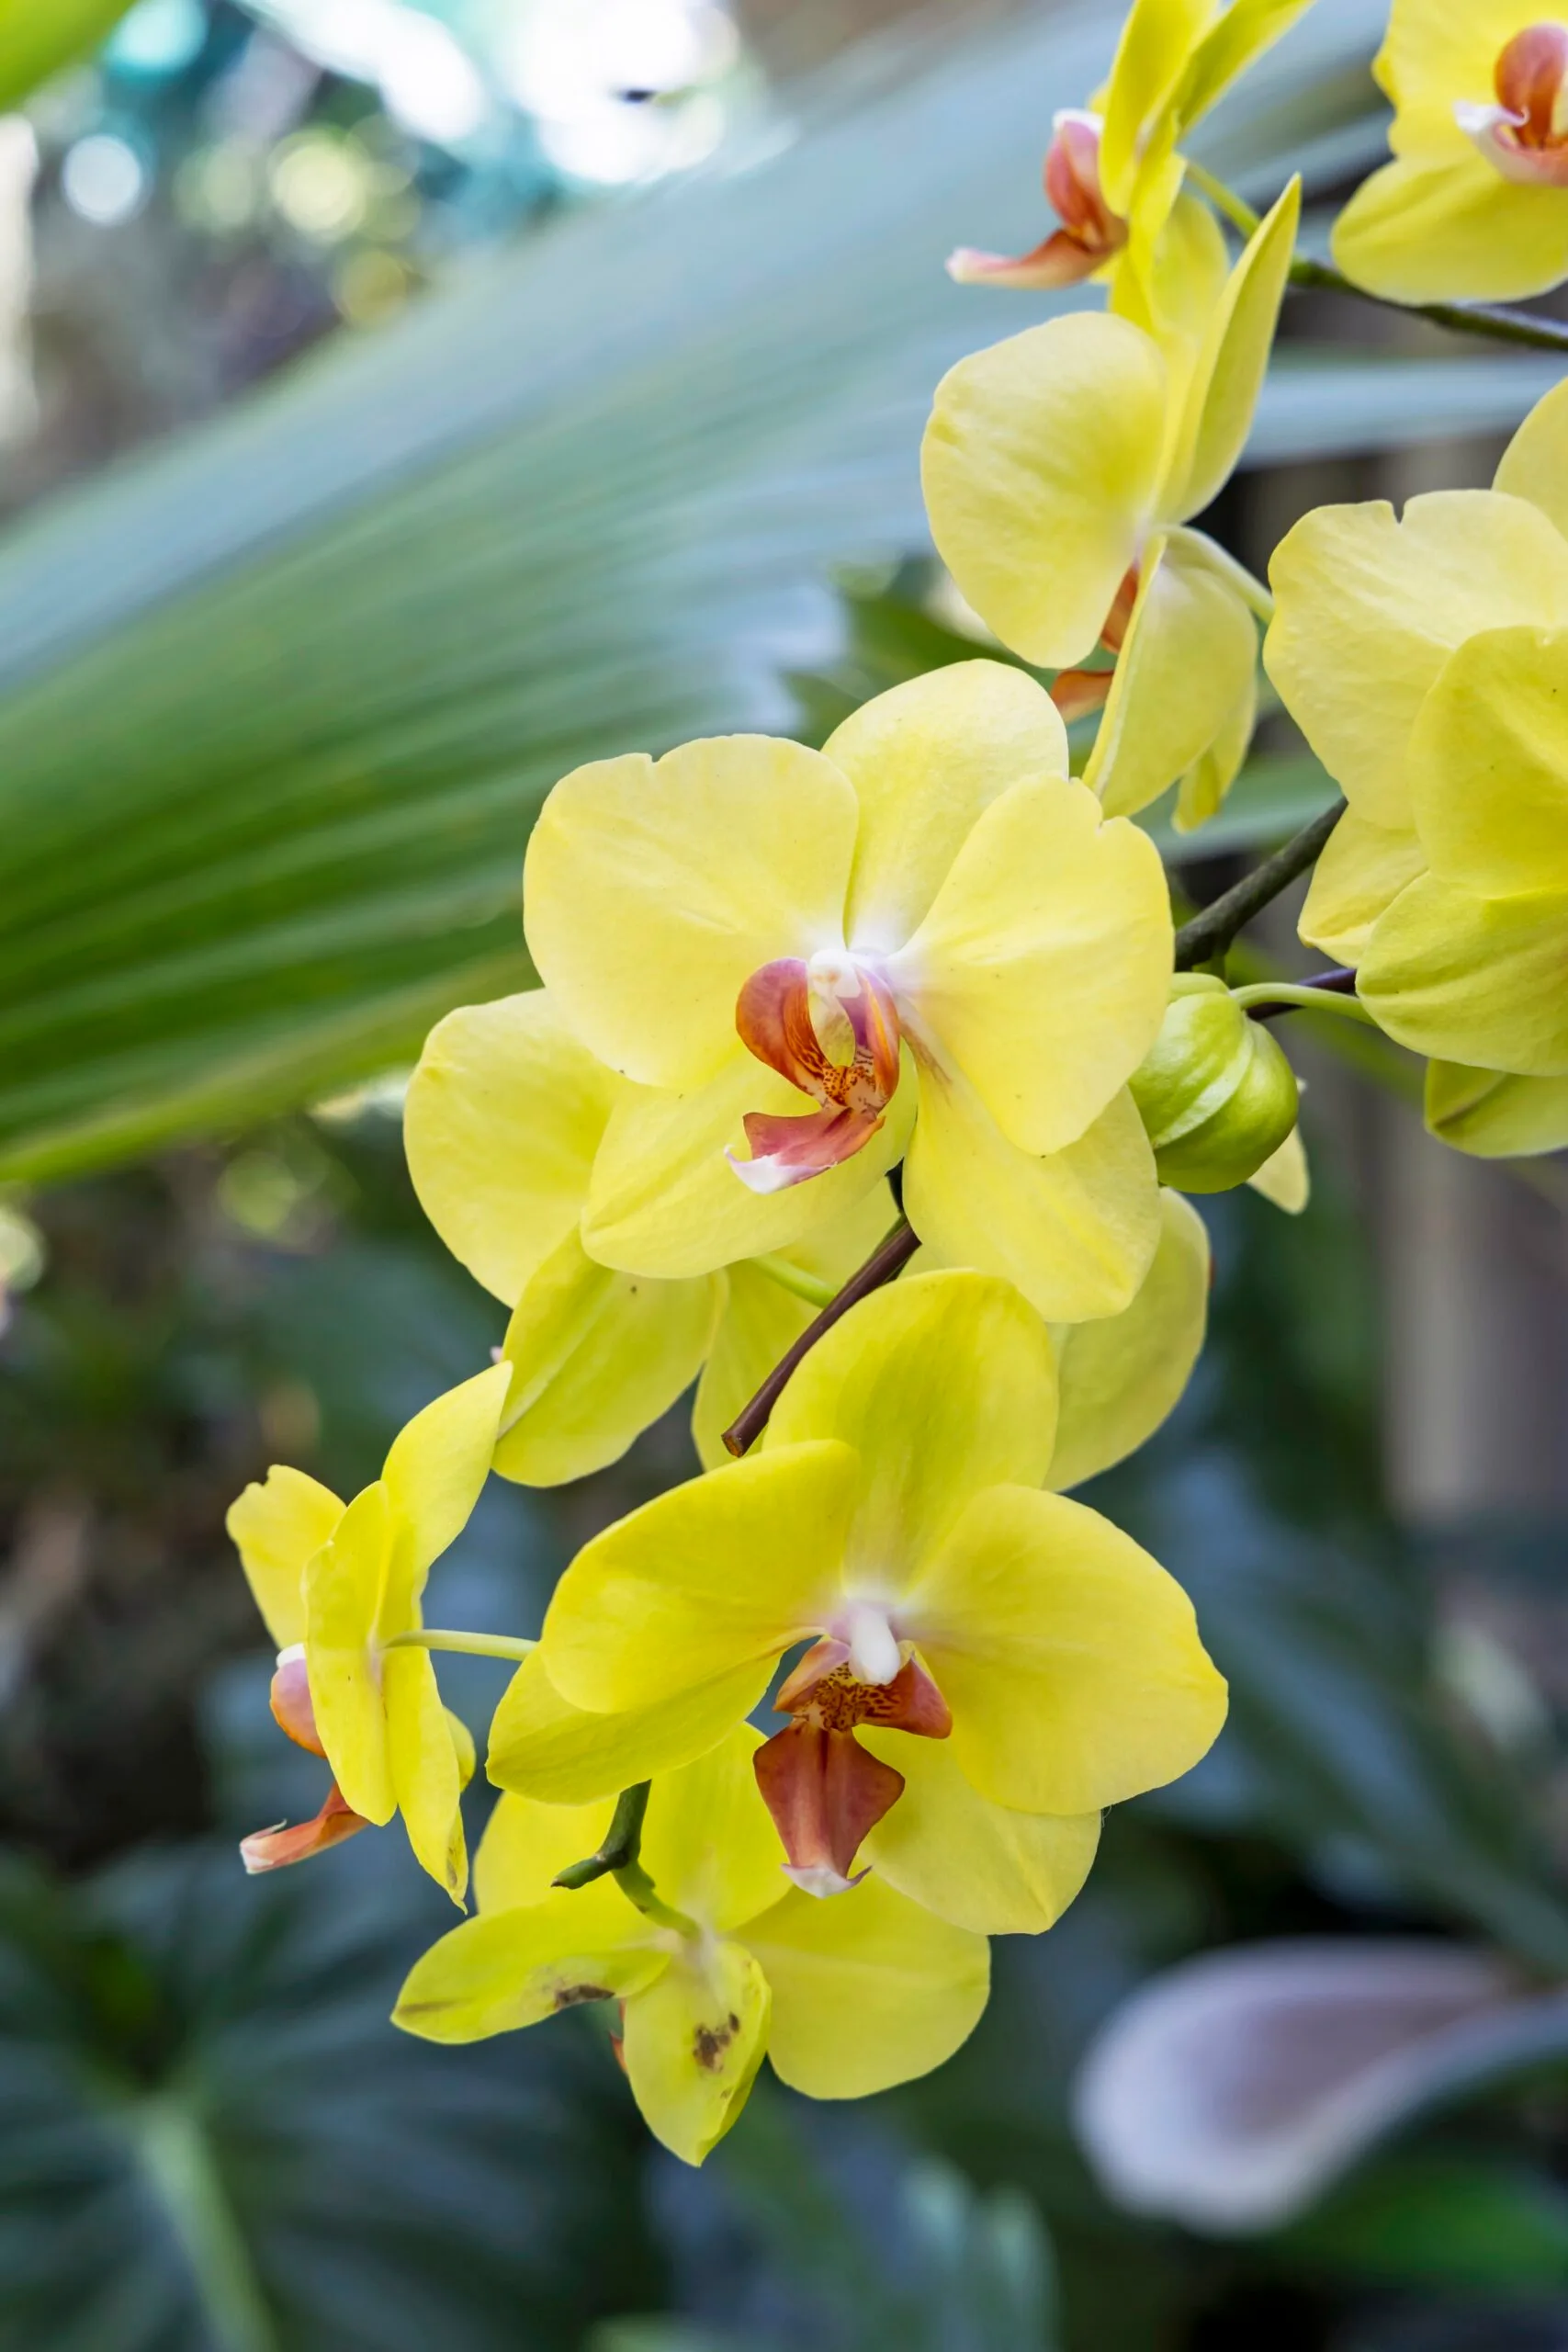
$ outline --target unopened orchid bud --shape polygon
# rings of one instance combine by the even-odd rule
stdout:
[[[1189,1193],[1220,1192],[1243,1183],[1273,1155],[1295,1125],[1298,1104],[1297,1085],[1289,1063],[1269,1031],[1239,1008],[1223,981],[1210,975],[1180,975],[1173,984],[1172,997],[1156,1043],[1130,1083],[1154,1151],[1160,1182]]]

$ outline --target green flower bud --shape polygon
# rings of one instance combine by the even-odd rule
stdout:
[[[1160,1182],[1186,1193],[1220,1192],[1243,1183],[1276,1151],[1295,1125],[1299,1095],[1292,1069],[1269,1030],[1238,1008],[1223,980],[1208,975],[1179,975],[1157,1041],[1131,1081],[1131,1091],[1153,1146]]]

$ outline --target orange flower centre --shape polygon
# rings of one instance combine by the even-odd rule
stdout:
[[[899,1080],[900,1028],[891,991],[871,967],[845,953],[815,956],[812,959],[784,958],[762,967],[745,982],[737,1002],[736,1029],[752,1055],[778,1072],[818,1107],[795,1117],[750,1114],[743,1123],[752,1158],[730,1162],[750,1189],[768,1193],[806,1180],[853,1156],[876,1134]]]
[[[1456,120],[1503,176],[1519,184],[1568,187],[1568,110],[1563,93],[1568,75],[1568,27],[1558,21],[1544,21],[1521,30],[1501,51],[1494,69],[1495,105],[1457,104]]]
[[[853,1733],[864,1724],[925,1737],[945,1738],[952,1730],[952,1715],[935,1682],[917,1658],[908,1656],[885,1681],[867,1680],[856,1672],[846,1641],[829,1638],[817,1644],[784,1684],[773,1704],[794,1720],[756,1752],[756,1778],[784,1847],[786,1873],[804,1890],[821,1895],[841,1892],[859,1882],[853,1865],[863,1839],[897,1802],[906,1785],[902,1774],[862,1747]]]

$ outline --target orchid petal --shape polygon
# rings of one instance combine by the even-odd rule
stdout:
[[[1178,1193],[1161,1191],[1161,1238],[1148,1272],[1131,1304],[1121,1315],[1055,1329],[1060,1406],[1048,1483],[1055,1491],[1074,1487],[1136,1451],[1175,1409],[1204,1343],[1212,1269],[1207,1231],[1201,1218]]]
[[[556,1807],[580,1805],[693,1761],[714,1746],[760,1702],[772,1674],[773,1661],[754,1662],[637,1709],[611,1714],[592,1713],[569,1705],[551,1683],[543,1656],[537,1650],[525,1661],[502,1698],[491,1724],[487,1772],[498,1786]]]
[[[265,1482],[249,1484],[227,1512],[226,1525],[273,1643],[280,1652],[301,1642],[305,1630],[304,1573],[310,1559],[331,1539],[345,1507],[335,1494],[307,1475],[285,1465],[273,1465]]]
[[[525,926],[531,955],[574,1031],[602,1061],[647,1086],[699,1088],[716,1076],[733,1053],[735,1000],[750,973],[775,958],[839,945],[858,812],[850,785],[822,754],[781,739],[743,735],[683,744],[657,763],[635,755],[581,767],[554,786],[529,839],[525,878]]]
[[[955,1926],[983,1934],[1037,1934],[1051,1928],[1081,1890],[1097,1850],[1101,1819],[1098,1812],[1066,1816],[1022,1812],[997,1804],[970,1786],[948,1742],[921,1741],[868,1725],[858,1735],[868,1750],[904,1775],[905,1788],[898,1803],[869,1834],[864,1855],[885,1883]]]
[[[430,1034],[411,1082],[404,1114],[405,1150],[415,1191],[432,1225],[458,1261],[509,1307],[515,1304],[534,1272],[578,1225],[597,1148],[620,1082],[574,1038],[548,992],[538,989],[451,1012]]]

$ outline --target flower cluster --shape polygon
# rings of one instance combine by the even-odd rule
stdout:
[[[1106,277],[1110,307],[1054,318],[961,362],[937,389],[922,463],[934,545],[997,647],[869,701],[820,747],[741,735],[593,762],[555,786],[527,843],[523,919],[538,989],[451,1013],[431,1033],[406,1098],[407,1161],[431,1224],[511,1317],[495,1362],[419,1413],[351,1502],[281,1466],[233,1505],[229,1525],[278,1654],[274,1713],[332,1773],[318,1816],[244,1841],[250,1869],[291,1863],[400,1813],[416,1858],[462,1906],[469,1885],[460,1802],[476,1753],[439,1695],[432,1653],[457,1647],[517,1661],[486,1741],[496,1804],[473,1869],[478,1905],[412,1971],[396,2015],[409,2032],[462,2041],[604,2003],[635,2098],[660,2139],[697,2163],[735,2120],[761,2061],[814,2097],[855,2098],[939,2064],[985,2006],[989,1936],[1048,1930],[1089,1871],[1105,1808],[1184,1774],[1218,1736],[1226,1697],[1182,1590],[1147,1552],[1069,1491],[1139,1447],[1177,1403],[1201,1347],[1210,1274],[1205,1227],[1184,1196],[1251,1182],[1290,1210],[1305,1204],[1295,1077],[1264,1014],[1302,1003],[1367,1020],[1428,1060],[1431,1125],[1464,1149],[1506,1154],[1568,1142],[1568,401],[1552,392],[1519,431],[1490,490],[1312,513],[1277,549],[1269,590],[1195,525],[1240,460],[1296,255],[1298,186],[1258,221],[1182,156],[1179,141],[1306,0],[1136,0],[1101,99],[1059,119],[1045,177],[1063,225],[1021,262],[964,253],[953,275],[1031,288]],[[1447,12],[1398,0],[1384,61],[1399,153],[1340,223],[1341,256],[1371,284],[1392,255],[1411,286],[1518,289],[1568,268],[1568,182],[1555,162],[1568,33],[1501,6]],[[551,1487],[609,1464],[693,1386],[697,1475],[592,1539],[562,1575],[536,1637],[446,1633],[423,1624],[427,1571],[461,1532],[489,1476]],[[1347,803],[1181,933],[1143,811],[1169,793],[1182,830],[1214,814],[1252,741],[1260,661]],[[1346,966],[1294,984],[1226,979],[1232,936],[1322,846],[1302,936]],[[1075,774],[1067,723],[1098,720]]]

